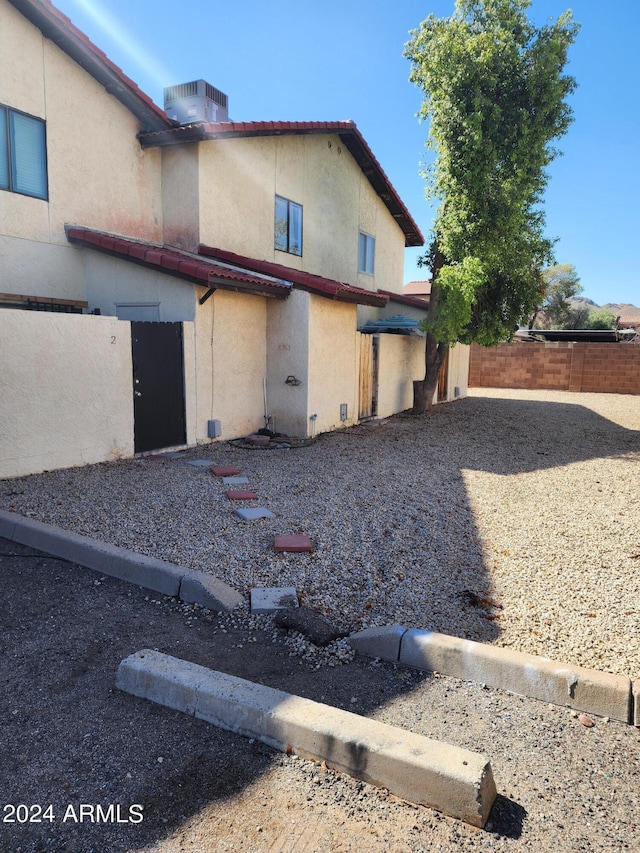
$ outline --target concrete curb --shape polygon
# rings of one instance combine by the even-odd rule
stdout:
[[[243,597],[234,589],[215,577],[137,553],[12,513],[0,510],[0,536],[94,570],[168,596],[175,596],[188,603],[196,602],[209,609],[229,611],[243,602]]]
[[[543,701],[638,725],[640,721],[638,702],[639,686],[635,688],[627,677],[560,663],[542,657],[423,630],[413,630],[394,625],[386,628],[370,628],[349,637],[352,647],[359,653],[428,671],[434,671],[464,680],[478,682]]]
[[[374,627],[362,630],[348,637],[349,642],[356,652],[362,655],[395,663],[399,662],[401,642],[407,629],[400,625],[396,624],[390,626]]]
[[[117,672],[116,685],[119,689],[183,712],[245,736],[256,738],[277,749],[324,761],[331,767],[388,790],[403,799],[435,808],[476,826],[484,826],[497,794],[489,761],[482,755],[421,736],[377,721],[222,673],[151,650],[141,650],[122,661]]]

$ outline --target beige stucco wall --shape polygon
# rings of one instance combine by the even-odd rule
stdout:
[[[196,437],[199,442],[207,442],[207,420],[220,419],[222,430],[221,439],[226,440],[246,435],[264,426],[263,384],[267,374],[266,339],[266,298],[218,290],[204,305],[197,307],[195,358],[197,371],[196,382]]]
[[[130,324],[112,318],[3,309],[0,313],[0,400],[0,477],[20,476],[44,470],[94,463],[133,455],[133,410]]]
[[[413,404],[413,381],[424,378],[425,360],[425,339],[406,335],[379,334],[378,417],[388,417],[393,414],[411,408]]]
[[[191,252],[197,252],[199,241],[200,192],[199,177],[199,158],[200,146],[195,143],[179,146],[172,146],[162,149],[162,192],[163,214],[163,243]],[[203,186],[203,202],[208,205],[215,202],[217,191]]]
[[[286,302],[270,301],[268,307],[267,338],[268,342],[268,406],[275,430],[296,436],[308,436],[353,424],[357,418],[357,368],[356,305],[330,300],[295,289]],[[348,420],[340,421],[340,406],[343,402],[347,404]],[[294,377],[300,384],[293,385],[286,382],[289,376]]]
[[[89,303],[89,311],[99,308],[102,314],[117,315],[117,305],[136,304],[158,305],[158,322],[194,321],[196,317],[197,300],[206,290],[190,282],[87,248],[74,247],[76,255],[81,256],[86,284],[86,298]]]
[[[309,427],[308,415],[309,377],[309,328],[310,297],[308,293],[294,289],[286,300],[269,300],[267,304],[267,365],[268,369],[267,395],[269,415],[273,418],[271,429],[295,436],[307,436]],[[301,384],[295,385],[285,383],[290,375]]]
[[[72,300],[86,300],[81,256],[69,247],[44,242],[28,241],[18,237],[4,235],[0,233],[0,293],[19,294],[34,296],[44,296]],[[14,197],[11,193],[0,191],[0,216],[8,197]]]
[[[459,343],[450,349],[449,354],[449,365],[447,385],[447,400],[451,401],[458,398],[466,397],[468,393],[469,363],[470,359],[470,346]]]
[[[286,135],[272,137],[221,139],[200,143],[200,235],[202,243],[223,247],[239,254],[273,261],[372,290],[380,288],[401,292],[404,260],[404,234],[339,138],[331,135]],[[303,205],[303,257],[276,251],[274,247],[274,198],[277,194]],[[376,238],[375,276],[358,273],[358,237],[361,230]]]
[[[44,247],[52,245],[71,251],[64,232],[65,222],[155,241],[162,238],[161,151],[142,151],[136,137],[140,124],[127,109],[4,0],[0,0],[0,103],[45,120],[46,124],[49,199],[45,201],[0,190],[0,237],[22,240],[22,254],[27,251],[54,264],[45,275],[34,277],[20,263],[19,244],[5,238],[3,249],[9,265],[2,284],[3,291],[58,297],[62,286],[65,298],[84,299],[83,282],[75,276],[76,260],[64,258],[64,252],[48,252]],[[62,285],[63,276],[69,272],[73,275]],[[27,245],[24,241],[33,241],[36,245]]]
[[[310,296],[309,348],[309,387],[308,416],[316,414],[315,429],[318,433],[353,424],[357,419],[357,382],[356,363],[357,359],[356,308],[354,304],[330,300],[316,296]],[[340,417],[340,405],[347,403],[347,421],[341,422]]]

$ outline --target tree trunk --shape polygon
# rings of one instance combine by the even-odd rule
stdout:
[[[413,406],[412,413],[418,415],[429,413],[432,408],[434,396],[438,385],[439,372],[449,347],[442,343],[438,343],[434,336],[428,333],[426,340],[426,349],[425,358],[426,366],[425,379],[413,381]]]
[[[425,376],[423,380],[417,380],[413,382],[413,406],[412,413],[416,415],[422,415],[431,411],[434,397],[438,384],[439,372],[448,350],[448,345],[438,341],[430,332],[426,336],[425,361]],[[439,299],[439,290],[437,279],[440,270],[444,264],[444,256],[436,246],[432,274],[432,280],[429,304],[429,313],[433,315],[436,310]]]

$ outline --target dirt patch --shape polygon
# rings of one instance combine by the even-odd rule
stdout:
[[[519,850],[614,851],[640,849],[639,798],[640,737],[634,728],[597,719],[595,728],[587,730],[568,711],[474,685],[372,661],[357,660],[343,666],[321,667],[292,653],[281,631],[251,628],[249,618],[207,613],[0,539],[2,640],[0,713],[3,721],[3,747],[0,753],[1,804],[0,849],[5,853],[98,853],[208,851],[333,851]],[[318,764],[278,753],[266,746],[115,690],[115,672],[122,658],[144,646],[486,753],[491,759],[500,794],[486,831],[479,831],[426,808],[419,808]]]

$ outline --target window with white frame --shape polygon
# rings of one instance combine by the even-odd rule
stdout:
[[[2,105],[0,105],[0,188],[5,190],[46,200],[48,196],[45,121]]]
[[[280,196],[275,196],[275,246],[277,250],[301,256],[302,252],[302,205],[296,203]]]
[[[360,231],[359,238],[358,267],[359,272],[363,272],[372,275],[374,274],[375,238]]]

